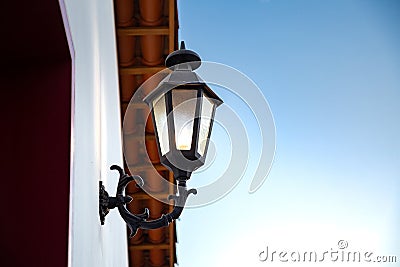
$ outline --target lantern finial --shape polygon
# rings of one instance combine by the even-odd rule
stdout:
[[[186,49],[185,44],[185,42],[183,41],[181,41],[180,46],[181,51],[182,49]]]

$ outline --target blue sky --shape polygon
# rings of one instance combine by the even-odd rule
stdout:
[[[178,261],[180,266],[262,266],[275,264],[258,261],[258,254],[268,245],[276,248],[298,250],[307,249],[320,250],[334,248],[340,239],[348,241],[350,250],[369,250],[381,255],[396,255],[400,261],[400,157],[400,18],[400,1],[353,1],[342,0],[330,1],[259,0],[237,1],[208,0],[198,1],[179,0],[178,7],[180,28],[179,37],[186,42],[187,47],[199,53],[203,60],[218,62],[234,67],[248,76],[256,83],[269,103],[276,124],[276,155],[270,174],[261,188],[253,194],[248,193],[254,159],[250,156],[249,167],[240,183],[224,198],[210,205],[185,210],[178,224]],[[215,146],[215,160],[211,170],[224,169],[229,151],[224,140],[229,133],[216,126],[212,136]],[[188,185],[195,187],[212,178],[212,172],[203,171],[193,175]],[[240,101],[227,95],[222,89],[218,93],[225,97],[225,104],[235,109]],[[257,139],[255,121],[244,123],[251,138]],[[262,147],[257,146],[257,140],[249,140],[249,154],[257,154]],[[326,262],[317,266],[331,266]]]

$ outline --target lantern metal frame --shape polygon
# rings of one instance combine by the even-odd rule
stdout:
[[[150,107],[152,114],[153,125],[155,125],[155,131],[158,151],[160,158],[160,162],[174,173],[174,177],[177,181],[186,180],[190,178],[192,172],[203,165],[204,165],[209,143],[208,141],[210,137],[214,120],[213,120],[217,106],[221,104],[222,100],[203,82],[194,83],[192,82],[176,86],[176,83],[170,80],[166,82],[161,83],[160,87],[153,91],[155,94],[149,94],[144,100]],[[189,150],[179,150],[176,145],[176,138],[173,109],[174,110],[172,95],[175,90],[186,90],[189,89],[197,91],[195,112],[193,124],[193,128],[191,140],[191,146]],[[156,122],[154,113],[153,102],[163,95],[165,96],[165,106],[167,117],[169,151],[163,155],[161,148],[160,140],[161,138],[159,130],[156,126]],[[206,142],[203,156],[198,152],[200,125],[202,119],[200,115],[202,107],[203,97],[207,97],[214,102],[209,128],[207,135],[207,144]]]
[[[151,110],[153,123],[155,129],[158,151],[161,163],[173,172],[175,180],[177,184],[177,194],[168,196],[168,200],[173,200],[174,204],[172,212],[162,215],[159,219],[153,220],[148,220],[150,211],[146,208],[142,214],[132,214],[126,209],[125,205],[131,201],[132,197],[123,195],[125,188],[129,182],[134,181],[138,187],[143,188],[144,183],[142,177],[135,175],[131,176],[127,175],[123,169],[116,165],[111,166],[110,170],[117,170],[119,173],[119,180],[115,197],[110,197],[101,180],[99,184],[99,213],[101,224],[104,224],[106,216],[110,210],[117,207],[121,216],[128,226],[131,231],[129,237],[133,237],[139,228],[144,229],[156,229],[167,226],[181,215],[187,199],[190,194],[197,194],[197,190],[193,189],[187,190],[186,182],[190,177],[192,172],[204,164],[216,109],[223,102],[211,89],[193,70],[197,69],[201,64],[200,56],[193,51],[186,49],[184,42],[181,42],[181,46],[179,50],[172,52],[166,59],[166,66],[172,70],[167,76],[143,101],[149,105]],[[186,89],[196,90],[196,103],[191,144],[190,150],[177,150],[175,140],[175,131],[172,96],[173,90],[188,90]],[[167,120],[169,149],[170,149],[164,156],[161,151],[159,132],[157,128],[153,106],[153,101],[163,95],[165,96],[165,104]],[[204,96],[213,102],[213,109],[211,115],[203,156],[197,151],[201,120],[201,109],[203,104],[201,100]]]
[[[143,99],[150,107],[152,118],[156,136],[158,151],[161,163],[168,168],[174,173],[174,178],[178,181],[188,180],[192,172],[204,164],[208,148],[208,141],[210,137],[216,108],[224,102],[213,92],[213,90],[193,71],[201,66],[201,60],[199,55],[193,51],[186,49],[184,42],[182,40],[180,49],[170,54],[166,60],[166,66],[173,71],[165,77],[156,88]],[[186,89],[197,90],[197,98],[193,125],[192,140],[190,150],[178,150],[176,147],[175,130],[173,109],[172,96],[174,90],[188,90]],[[153,105],[155,100],[159,99],[163,94],[165,97],[165,104],[167,119],[169,150],[165,155],[162,154],[161,149],[159,130],[156,123]],[[202,108],[204,96],[212,101],[214,105],[211,117],[206,146],[202,156],[197,151],[201,119],[200,113]]]

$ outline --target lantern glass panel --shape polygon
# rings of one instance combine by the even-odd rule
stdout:
[[[167,120],[166,107],[165,95],[163,95],[157,99],[153,102],[153,108],[154,116],[159,143],[162,156],[164,156],[170,149],[169,145],[168,130]]]
[[[211,125],[213,112],[214,108],[214,104],[208,97],[204,96],[203,95],[202,101],[202,105],[200,125],[197,152],[202,156],[204,156],[208,140],[208,137]]]
[[[196,109],[197,101],[197,90],[175,89],[172,92],[172,97],[173,113],[175,132],[176,150],[190,150],[192,146],[193,129]]]

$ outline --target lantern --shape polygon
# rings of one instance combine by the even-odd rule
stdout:
[[[195,52],[185,49],[183,41],[180,50],[175,51],[168,56],[166,60],[166,65],[173,71],[143,100],[150,106],[161,163],[172,171],[176,180],[185,180],[189,179],[192,172],[204,164],[213,123],[216,108],[223,102],[211,89],[193,70],[199,67],[201,63],[200,58]]]

